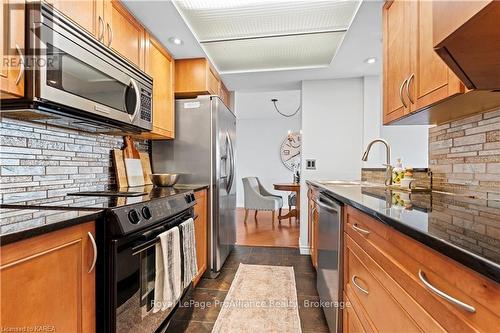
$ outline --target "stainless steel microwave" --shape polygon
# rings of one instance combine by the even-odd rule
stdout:
[[[96,132],[110,132],[120,130],[138,132],[152,130],[152,94],[153,82],[152,78],[102,43],[51,6],[42,2],[28,4],[26,15],[26,48],[21,65],[25,76],[25,98],[19,99],[2,100],[2,116],[68,127],[73,127]]]

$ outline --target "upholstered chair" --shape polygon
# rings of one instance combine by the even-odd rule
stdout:
[[[274,195],[267,191],[262,185],[257,177],[247,177],[242,179],[244,188],[244,202],[245,214],[244,223],[246,224],[247,219],[249,210],[255,210],[255,219],[257,219],[257,215],[258,211],[272,211],[272,221],[274,224],[275,214],[276,210],[279,210],[279,214],[280,216],[283,204],[283,200],[281,196]]]

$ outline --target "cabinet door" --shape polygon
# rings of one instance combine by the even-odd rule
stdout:
[[[211,67],[207,67],[207,87],[209,94],[214,95],[218,95],[219,93],[219,89],[220,81],[215,71]]]
[[[409,79],[411,68],[411,46],[410,33],[411,29],[410,16],[411,1],[398,0],[384,4],[383,15],[383,59],[384,57],[383,84],[384,112],[383,116],[384,124],[388,123],[403,116],[409,112],[409,102],[404,95],[405,85],[405,80]]]
[[[89,32],[101,41],[103,40],[104,32],[103,2],[104,0],[48,0],[53,6]]]
[[[318,251],[317,244],[318,235],[319,219],[317,208],[317,204],[313,201],[312,206],[311,216],[312,220],[312,233],[311,242],[312,240],[311,247],[311,255],[312,263],[315,268],[317,268]]]
[[[144,69],[144,55],[145,51],[144,47],[145,33],[144,27],[138,22],[118,0],[108,0],[105,4],[106,11],[106,44],[126,58],[141,69]]]
[[[154,82],[153,89],[153,121],[152,138],[174,138],[174,132],[175,120],[173,83],[174,77],[174,61],[170,54],[153,38],[149,38],[148,55],[146,62],[146,72],[153,77]]]
[[[197,217],[195,220],[195,235],[196,247],[197,259],[198,271],[197,275],[194,280],[194,285],[196,285],[207,268],[207,191],[205,190],[195,191],[196,204],[194,207],[194,212]]]
[[[24,66],[22,63],[24,48],[24,44],[25,20],[24,15],[25,9],[24,4],[17,1],[6,0],[2,0],[1,4],[0,13],[1,20],[0,27],[1,68],[0,73],[1,99],[24,97]]]
[[[431,105],[455,94],[463,93],[463,86],[460,81],[437,54],[434,50],[433,43],[433,1],[414,1],[411,6],[411,15],[412,37],[413,43],[412,48],[412,72],[407,91],[407,97],[411,105],[411,111],[415,111]]]
[[[366,332],[363,327],[361,322],[354,308],[348,305],[343,311],[343,333],[362,333]],[[350,304],[349,298],[344,292],[344,299],[346,304]]]
[[[94,222],[71,227],[7,245],[1,248],[2,253],[0,270],[1,276],[1,306],[0,327],[38,327],[42,325],[48,325],[51,331],[64,332],[95,332],[95,268],[90,271],[95,253],[88,233],[94,234]]]
[[[221,80],[220,85],[220,90],[219,94],[222,100],[226,105],[229,108],[231,108],[230,101],[230,93]]]

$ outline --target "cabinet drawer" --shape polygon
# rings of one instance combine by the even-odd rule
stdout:
[[[349,206],[346,210],[345,229],[346,233],[385,271],[428,313],[443,327],[448,331],[458,332],[479,331],[491,332],[500,327],[500,319],[497,314],[500,313],[500,287],[497,283],[482,276],[397,231],[377,220]],[[443,292],[475,308],[475,312],[471,313],[433,293],[424,283],[418,273],[423,272],[427,281]]]
[[[370,331],[365,330],[361,321],[361,320],[355,310],[352,306],[347,306],[343,311],[343,333],[364,333]],[[344,294],[344,299],[348,305],[350,304],[350,300],[345,292]]]
[[[396,300],[381,284],[370,271],[367,266],[365,260],[361,259],[358,252],[351,242],[345,242],[345,256],[344,289],[352,291],[353,296],[350,299],[358,298],[359,302],[368,315],[368,320],[379,332],[421,332],[421,330],[410,316],[400,305]],[[386,320],[389,313],[391,320]]]

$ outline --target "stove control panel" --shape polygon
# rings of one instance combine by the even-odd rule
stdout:
[[[163,221],[195,205],[196,202],[193,191],[179,194],[172,196],[162,198],[158,198],[136,204],[128,205],[110,210],[113,217],[110,221],[112,224],[111,232],[115,235],[124,235],[155,224]]]

